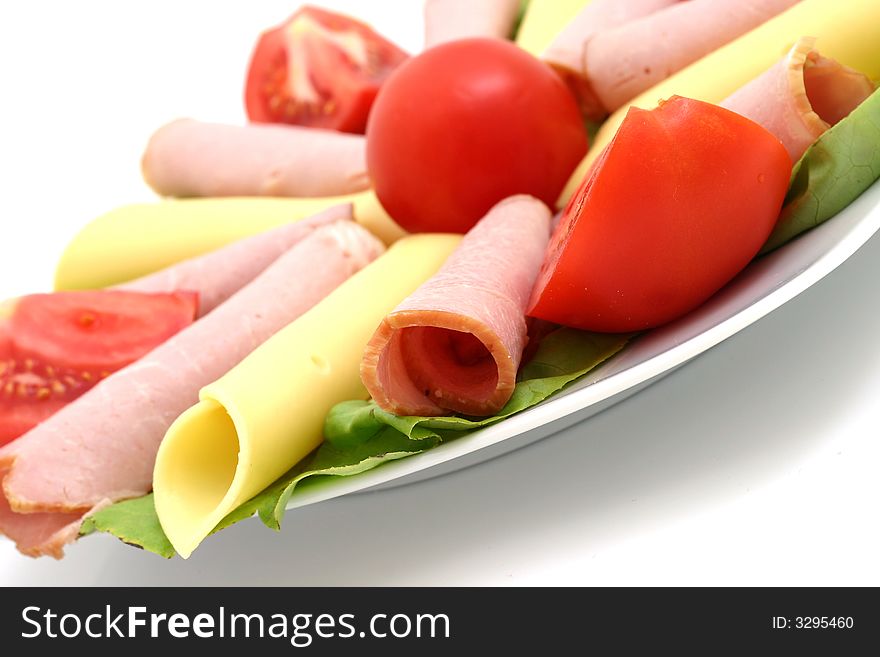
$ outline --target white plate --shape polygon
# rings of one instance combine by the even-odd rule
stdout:
[[[319,485],[305,486],[293,493],[287,507],[292,509],[354,492],[392,487],[416,482],[480,463],[537,441],[589,417],[637,392],[778,308],[826,276],[859,249],[880,227],[880,183],[876,183],[840,214],[771,254],[755,261],[735,279],[699,309],[673,323],[644,335],[613,358],[561,393],[522,413],[421,454],[389,463],[353,477],[327,477]]]

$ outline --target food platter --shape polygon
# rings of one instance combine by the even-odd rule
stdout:
[[[576,426],[588,418],[642,390],[716,345],[739,332],[809,288],[849,258],[876,233],[880,220],[880,186],[875,185],[845,211],[827,223],[776,252],[757,261],[705,305],[689,315],[669,325],[641,336],[604,365],[539,405],[480,431],[463,435],[424,453],[384,464],[374,470],[349,477],[317,476],[299,486],[287,505],[291,509],[349,494],[397,487],[433,478],[482,463],[573,427],[589,442],[589,425]],[[82,212],[92,216],[91,209]]]
[[[880,182],[876,184],[838,215],[785,246],[755,261],[734,280],[700,308],[679,320],[644,335],[602,366],[543,403],[501,422],[424,453],[393,462],[354,477],[324,479],[301,487],[290,498],[288,510],[351,493],[405,485],[445,474],[489,460],[544,438],[586,419],[641,390],[775,310],[812,286],[848,259],[880,229]]]

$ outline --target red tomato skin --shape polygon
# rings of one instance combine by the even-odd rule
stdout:
[[[111,290],[101,290],[32,295],[15,300],[0,319],[0,446],[25,433],[97,384],[102,379],[141,357],[192,322],[198,306],[198,295],[193,292],[178,292],[167,294],[149,294]]]
[[[532,194],[552,207],[572,171],[587,152],[587,135],[575,100],[557,75],[540,61],[510,43],[499,40],[473,38],[441,44],[407,61],[392,74],[378,95],[367,126],[367,165],[378,199],[395,221],[410,232],[437,231],[466,233],[499,200],[518,193]]]
[[[23,357],[31,357],[60,368],[115,371],[139,358],[153,348],[193,322],[198,306],[198,295],[191,292],[151,294],[118,290],[74,291],[31,295],[20,298],[10,322],[10,329],[16,352]]]
[[[248,118],[254,122],[286,123],[359,134],[365,133],[368,115],[380,87],[395,68],[409,57],[407,53],[363,23],[346,16],[311,6],[304,6],[285,22],[262,33],[251,56],[245,86],[244,98]],[[305,48],[310,54],[310,62],[302,62],[290,53],[285,32],[296,19],[305,16],[328,30],[355,33],[363,40],[369,57],[367,66],[360,66],[321,38],[312,38]],[[320,103],[287,103],[296,100],[286,83],[287,72],[290,65],[306,67],[305,74],[321,95]],[[277,95],[277,102],[272,100],[272,95]]]
[[[788,187],[792,164],[780,142],[768,131],[747,119],[715,105],[674,96],[652,111],[631,108],[615,137],[564,210],[532,294],[528,315],[573,327],[602,332],[633,332],[662,325],[696,308],[729,281],[753,259],[773,229]]]
[[[66,402],[48,400],[17,404],[13,405],[0,402],[0,447],[26,433],[62,408]]]
[[[249,62],[244,94],[245,108],[249,120],[255,122],[278,122],[271,112],[267,101],[264,95],[264,90],[268,82],[267,78],[269,66],[276,67],[286,66],[286,55],[281,25],[264,32],[260,35]]]

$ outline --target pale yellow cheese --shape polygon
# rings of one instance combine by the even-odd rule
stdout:
[[[387,245],[391,245],[408,233],[393,220],[384,209],[373,191],[369,191],[356,194],[349,197],[354,206],[354,216],[356,221],[370,231]]]
[[[372,191],[344,196],[316,198],[209,198],[175,199],[124,206],[92,220],[67,246],[56,269],[55,286],[58,290],[99,288],[114,285],[154,272],[183,260],[209,252],[235,241],[312,215],[339,203],[353,203],[355,219],[388,245],[406,233],[385,212]]]
[[[332,406],[340,401],[367,397],[358,372],[365,346],[384,316],[436,272],[460,241],[459,235],[414,235],[398,241],[386,253],[348,280],[312,309],[270,339],[226,375],[200,391],[200,402],[182,414],[170,427],[159,449],[153,480],[156,510],[162,527],[177,552],[185,559],[227,514],[273,482],[321,443],[324,418]]]
[[[872,79],[880,79],[880,0],[804,0],[748,33],[710,54],[643,93],[610,116],[598,131],[586,157],[571,177],[557,204],[561,209],[580,185],[592,163],[612,139],[630,106],[648,109],[655,107],[660,100],[678,95],[718,104],[736,90],[769,68],[786,54],[801,36],[817,36],[817,49],[823,54],[864,73]]]
[[[541,55],[561,31],[575,18],[582,8],[593,0],[530,0],[522,22],[516,38],[516,43],[525,50],[536,56]]]
[[[0,301],[0,319],[5,319],[10,317],[13,315],[17,302],[17,298],[14,298]]]

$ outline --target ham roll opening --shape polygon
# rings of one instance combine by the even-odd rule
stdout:
[[[722,102],[721,106],[736,112],[758,123],[776,136],[783,144],[794,162],[798,161],[810,145],[832,126],[846,116],[873,93],[875,86],[867,76],[820,54],[815,48],[816,38],[802,37],[782,60]]]
[[[361,379],[379,407],[396,414],[435,416],[455,412],[471,415],[490,415],[501,409],[512,394],[521,357],[527,341],[525,309],[549,240],[551,213],[539,200],[523,195],[509,198],[496,205],[466,236],[441,270],[384,319],[367,346],[361,368]]]

